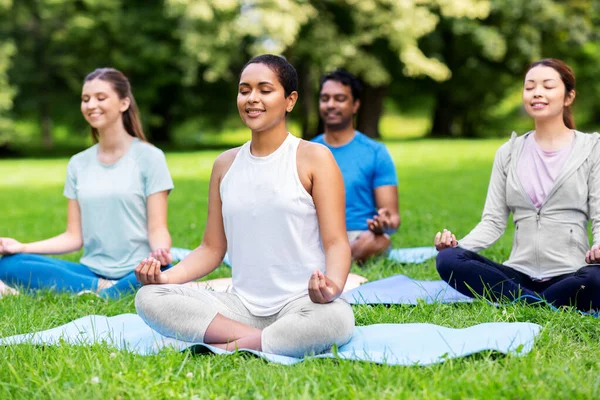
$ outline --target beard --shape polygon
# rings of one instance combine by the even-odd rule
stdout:
[[[353,115],[352,117],[343,119],[339,122],[335,123],[327,123],[323,118],[323,123],[326,130],[329,131],[339,131],[347,129],[347,128],[352,126],[353,122]]]

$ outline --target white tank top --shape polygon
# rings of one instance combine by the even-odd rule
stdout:
[[[325,258],[315,206],[312,197],[302,185],[297,170],[296,155],[300,140],[290,134],[276,151],[265,157],[252,156],[249,141],[242,146],[230,168],[221,182],[220,189],[224,227],[233,276],[232,289],[252,314],[259,316],[269,316],[277,313],[289,302],[307,294],[309,278],[314,270],[325,272]]]

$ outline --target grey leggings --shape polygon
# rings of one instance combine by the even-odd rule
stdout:
[[[262,330],[262,352],[295,357],[300,357],[312,353],[318,354],[328,350],[335,344],[341,346],[349,341],[354,331],[354,317],[352,309],[345,301],[338,299],[331,303],[325,304],[313,303],[307,295],[286,304],[281,311],[274,315],[265,317],[255,316],[248,311],[236,294],[219,292],[179,285],[146,285],[138,291],[135,301],[136,309],[141,318],[152,328],[163,335],[191,342],[203,342],[205,333],[212,320],[219,314],[231,319]]]

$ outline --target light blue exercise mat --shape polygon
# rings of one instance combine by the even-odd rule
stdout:
[[[316,358],[337,358],[372,362],[391,365],[426,365],[443,362],[448,359],[464,356],[483,351],[497,351],[505,354],[524,355],[532,349],[536,335],[540,332],[542,326],[531,323],[513,323],[500,322],[481,324],[462,329],[456,329],[421,323],[403,324],[381,324],[357,327],[350,342],[333,353],[319,354]],[[30,344],[41,345],[57,345],[66,344],[87,346],[96,343],[105,343],[116,348],[143,355],[156,354],[166,347],[171,347],[179,351],[187,349],[200,353],[209,351],[218,354],[229,354],[225,351],[203,343],[190,343],[164,337],[148,327],[137,314],[123,314],[111,317],[94,315],[86,316],[54,329],[9,337],[0,340],[0,345]],[[275,363],[290,365],[303,361],[304,359],[269,354],[251,350],[244,350]]]
[[[431,258],[435,257],[438,253],[435,247],[418,247],[412,248],[393,249],[389,252],[388,257],[390,259],[400,263],[410,263],[417,264],[422,263]],[[181,248],[171,248],[171,254],[174,262],[180,261],[188,255],[192,250]],[[222,262],[226,265],[231,266],[227,254]]]
[[[428,303],[438,303],[469,302],[473,299],[462,294],[454,289],[445,282],[441,280],[431,281],[424,281],[414,280],[403,275],[396,275],[391,277],[379,280],[368,282],[343,294],[343,297],[351,304],[409,304],[414,305],[421,301]]]

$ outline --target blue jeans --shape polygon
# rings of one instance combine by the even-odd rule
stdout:
[[[78,292],[84,290],[97,291],[99,278],[108,279],[96,274],[83,264],[32,254],[17,254],[0,257],[0,280],[11,286],[21,286],[28,290],[50,289],[62,292]],[[122,295],[132,293],[141,286],[133,271],[118,280],[111,288],[100,290],[99,295],[105,298],[117,298]]]

